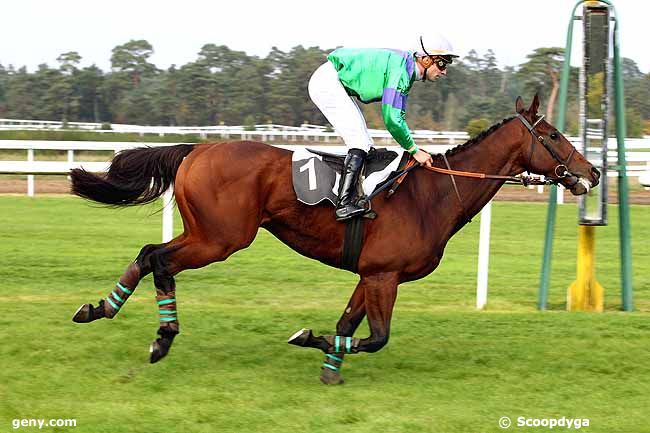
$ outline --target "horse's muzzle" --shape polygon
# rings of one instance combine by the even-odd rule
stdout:
[[[591,186],[592,188],[598,185],[601,174],[599,170],[597,168],[593,167],[592,166],[591,173],[591,174],[593,178],[592,184]]]
[[[581,195],[589,193],[590,190],[598,185],[601,174],[599,170],[594,167],[592,167],[588,176],[570,176],[568,182],[571,186],[569,189],[573,195]]]
[[[587,194],[594,186],[591,181],[586,178],[582,177],[575,178],[574,183],[569,190],[570,190],[573,195],[577,196]]]

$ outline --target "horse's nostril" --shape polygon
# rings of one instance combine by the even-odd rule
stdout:
[[[593,175],[596,180],[599,180],[601,174],[599,170],[594,167],[592,167],[591,171]]]

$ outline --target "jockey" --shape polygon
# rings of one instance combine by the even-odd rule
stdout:
[[[308,89],[310,97],[342,138],[348,148],[348,153],[345,160],[343,177],[340,181],[336,211],[336,220],[343,220],[366,213],[366,209],[354,201],[358,178],[367,153],[373,144],[362,113],[352,97],[364,103],[381,102],[383,119],[386,127],[396,141],[421,164],[431,166],[432,158],[415,144],[405,120],[407,96],[415,80],[434,81],[439,77],[446,75],[446,68],[457,56],[448,40],[438,35],[435,39],[427,40],[426,49],[421,36],[419,46],[414,51],[403,51],[391,49],[362,49],[338,48],[330,54],[327,61],[314,72],[309,82]]]

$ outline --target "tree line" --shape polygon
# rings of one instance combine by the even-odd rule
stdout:
[[[298,125],[304,123],[327,124],[326,120],[309,99],[307,85],[312,72],[325,61],[331,49],[297,46],[286,52],[275,48],[264,58],[229,49],[225,45],[205,44],[194,62],[161,70],[149,60],[155,49],[145,40],[132,40],[114,48],[110,60],[112,69],[106,73],[96,66],[80,67],[82,57],[75,51],[63,53],[57,58],[58,68],[42,64],[32,73],[26,67],[0,66],[0,117],[6,118],[162,125],[252,125],[259,123]],[[450,66],[447,77],[426,85],[415,83],[409,96],[407,120],[411,129],[463,130],[472,125],[487,126],[513,114],[515,97],[521,95],[529,102],[535,92],[539,92],[549,117],[553,117],[564,50],[552,47],[536,49],[528,55],[526,62],[516,67],[498,68],[496,54],[491,49],[481,55],[473,50]],[[633,60],[624,58],[623,65],[628,136],[650,135],[650,74],[643,74]],[[578,68],[572,68],[567,121],[567,131],[575,134],[578,129]],[[370,128],[383,128],[379,104],[361,105]]]

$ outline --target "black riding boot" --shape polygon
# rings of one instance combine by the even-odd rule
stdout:
[[[349,150],[344,163],[343,175],[341,179],[339,187],[338,200],[335,213],[336,220],[340,221],[364,214],[367,210],[354,202],[358,179],[366,157],[366,152],[360,149],[353,148]]]

